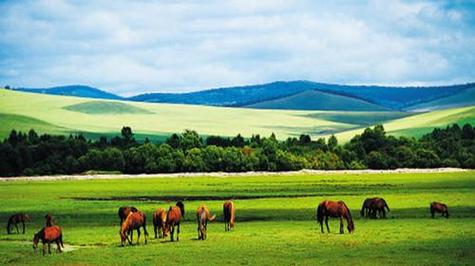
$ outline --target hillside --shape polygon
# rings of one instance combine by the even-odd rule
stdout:
[[[87,86],[79,85],[72,85],[68,86],[63,86],[47,88],[16,88],[13,90],[36,93],[55,95],[71,96],[91,98],[104,99],[122,99],[122,97],[116,95],[99,89]]]
[[[244,106],[249,108],[268,109],[278,109],[301,110],[324,110],[347,111],[387,111],[387,108],[362,100],[345,96],[313,90],[307,90],[297,94],[273,100],[264,101],[257,103]]]
[[[154,93],[135,96],[128,99],[135,101],[193,104],[217,106],[225,106],[265,108],[308,110],[319,110],[326,102],[320,101],[317,105],[315,97],[309,97],[308,102],[304,99],[286,98],[308,91],[318,91],[337,96],[344,96],[347,100],[352,99],[359,102],[363,101],[373,104],[374,109],[370,111],[378,111],[382,108],[399,111],[409,109],[415,105],[425,103],[465,93],[466,90],[475,88],[475,83],[458,85],[423,87],[396,87],[374,86],[356,86],[329,84],[306,81],[291,81],[287,82],[276,82],[258,85],[223,88],[214,89],[188,93]],[[347,101],[340,104],[333,102],[332,110],[345,110]],[[451,107],[467,105],[464,101],[455,103]],[[432,109],[440,109],[437,105]]]
[[[431,101],[410,106],[406,110],[415,111],[428,111],[440,109],[444,109],[456,107],[461,107],[466,106],[475,105],[475,86],[460,93],[450,96],[435,100]]]
[[[277,110],[199,106],[195,105],[164,104],[146,103],[110,100],[103,100],[75,97],[44,95],[0,89],[0,116],[2,123],[1,138],[5,137],[12,128],[26,130],[34,128],[43,133],[67,134],[80,132],[92,137],[103,135],[116,135],[123,126],[131,126],[139,139],[148,138],[161,139],[173,133],[181,132],[185,129],[193,129],[204,135],[235,136],[239,133],[248,138],[253,134],[269,135],[274,132],[279,139],[306,134],[316,137],[336,134],[344,140],[359,132],[357,129],[383,122],[390,133],[419,136],[421,131],[454,123],[470,122],[475,124],[475,107],[458,108],[419,114],[395,112],[313,111]]]

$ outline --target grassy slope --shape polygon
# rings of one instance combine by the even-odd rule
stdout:
[[[156,264],[165,260],[167,265],[190,264],[216,264],[283,265],[295,264],[380,265],[384,264],[427,265],[471,264],[475,259],[475,171],[460,173],[404,174],[340,174],[242,177],[159,178],[152,179],[102,180],[32,182],[19,181],[0,183],[0,201],[3,207],[0,213],[0,220],[5,221],[10,213],[20,211],[29,213],[34,217],[25,235],[6,235],[3,229],[0,233],[0,264],[23,264],[72,265],[109,264],[139,265]],[[186,201],[186,220],[183,224],[180,243],[152,239],[148,245],[119,248],[117,208],[122,205],[131,204],[145,211],[150,219],[152,211],[158,207],[166,207],[174,203],[158,201],[77,201],[70,197],[167,196],[268,196],[260,199],[236,200],[238,222],[235,231],[225,233],[221,222],[210,223],[207,241],[196,241],[196,228],[194,220],[194,210],[202,203],[206,203],[212,213],[218,214],[218,221],[222,220],[222,201]],[[33,256],[30,242],[32,234],[42,226],[45,212],[51,212],[56,216],[56,220],[64,229],[65,243],[84,247],[61,255]],[[336,235],[338,224],[335,218],[330,221],[332,234],[321,234],[314,220],[315,205],[323,199],[340,199],[345,201],[352,211],[357,231],[353,234]],[[364,198],[375,195],[384,196],[392,210],[386,220],[361,220],[358,211]],[[449,206],[451,218],[429,219],[428,203],[435,200],[446,202]],[[148,231],[152,235],[153,229],[149,222]],[[287,198],[278,198],[274,196],[296,196]]]
[[[309,90],[290,96],[273,100],[266,101],[246,106],[251,108],[268,109],[283,109],[316,110],[335,110],[358,111],[386,111],[388,109],[378,105],[354,98],[323,92],[313,90]]]
[[[213,135],[234,136],[240,133],[248,138],[253,134],[269,135],[273,132],[281,139],[302,134],[308,134],[314,137],[343,132],[337,135],[341,141],[347,141],[355,134],[361,132],[360,128],[391,119],[385,126],[390,133],[417,136],[429,131],[434,127],[441,127],[454,123],[475,123],[475,107],[451,109],[403,117],[407,114],[396,112],[344,112],[322,111],[260,110],[253,109],[213,107],[189,105],[161,104],[99,100],[83,98],[32,94],[0,89],[0,111],[2,122],[0,133],[0,138],[4,138],[12,128],[26,129],[41,127],[40,132],[62,133],[83,132],[90,136],[109,135],[117,134],[123,126],[131,126],[138,135],[143,137],[155,135],[160,140],[172,133],[180,132],[186,129],[193,129],[204,135]],[[121,111],[116,114],[115,110]]]
[[[436,109],[449,108],[456,106],[471,105],[475,105],[475,88],[470,88],[463,92],[455,95],[436,100],[411,106],[407,109],[411,110],[415,110],[428,111]]]
[[[457,108],[442,110],[419,114],[383,123],[386,130],[389,134],[419,137],[432,131],[434,127],[444,127],[450,124],[457,123],[461,125],[467,123],[475,124],[475,109],[474,105],[469,107]],[[353,137],[356,134],[362,133],[363,128],[352,130],[337,134],[336,135],[339,140],[343,141],[347,141]]]

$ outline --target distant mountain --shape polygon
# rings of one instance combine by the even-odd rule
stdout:
[[[16,88],[13,90],[36,93],[56,95],[72,96],[81,97],[93,98],[102,99],[124,99],[117,95],[110,93],[104,91],[99,89],[87,86],[79,85],[71,85],[69,86],[63,86],[47,88]]]
[[[213,89],[187,93],[155,93],[138,95],[127,99],[135,101],[166,103],[195,104],[202,105],[258,108],[275,109],[320,110],[348,110],[349,106],[360,106],[364,111],[393,110],[410,110],[413,106],[455,96],[475,87],[475,83],[459,85],[428,87],[399,87],[377,86],[359,86],[328,84],[305,81],[291,81],[289,82],[276,82],[258,85],[223,88]],[[462,106],[464,102],[458,102],[450,107]],[[300,94],[311,90],[315,93]],[[365,107],[361,107],[364,102]],[[432,109],[441,109],[437,107]]]

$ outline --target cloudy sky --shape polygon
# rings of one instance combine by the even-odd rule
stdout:
[[[130,95],[146,92],[166,92],[189,91],[215,87],[261,83],[279,80],[309,80],[323,82],[353,84],[424,85],[463,83],[475,80],[475,1],[329,1],[299,0],[181,1],[172,0],[156,1],[0,1],[0,84],[18,87],[44,87],[69,84],[83,84],[97,87],[122,95]]]

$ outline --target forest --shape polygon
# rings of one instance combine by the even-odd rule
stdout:
[[[8,137],[0,143],[0,176],[72,174],[95,172],[120,173],[134,174],[149,173],[202,172],[285,171],[307,169],[329,170],[350,169],[381,169],[450,167],[475,168],[475,130],[471,124],[460,125],[454,124],[443,129],[438,128],[418,139],[401,136],[397,137],[386,134],[383,125],[378,125],[372,128],[366,128],[363,133],[355,136],[347,143],[339,144],[336,137],[312,139],[308,134],[279,141],[274,134],[268,137],[254,135],[250,138],[245,138],[240,135],[233,137],[210,136],[202,137],[195,131],[187,130],[180,134],[173,134],[164,143],[152,143],[147,139],[140,143],[134,139],[134,133],[130,127],[124,126],[120,135],[111,138],[101,137],[96,140],[87,139],[81,134],[65,136],[61,135],[37,134],[33,128],[27,132],[19,132],[12,130]]]

